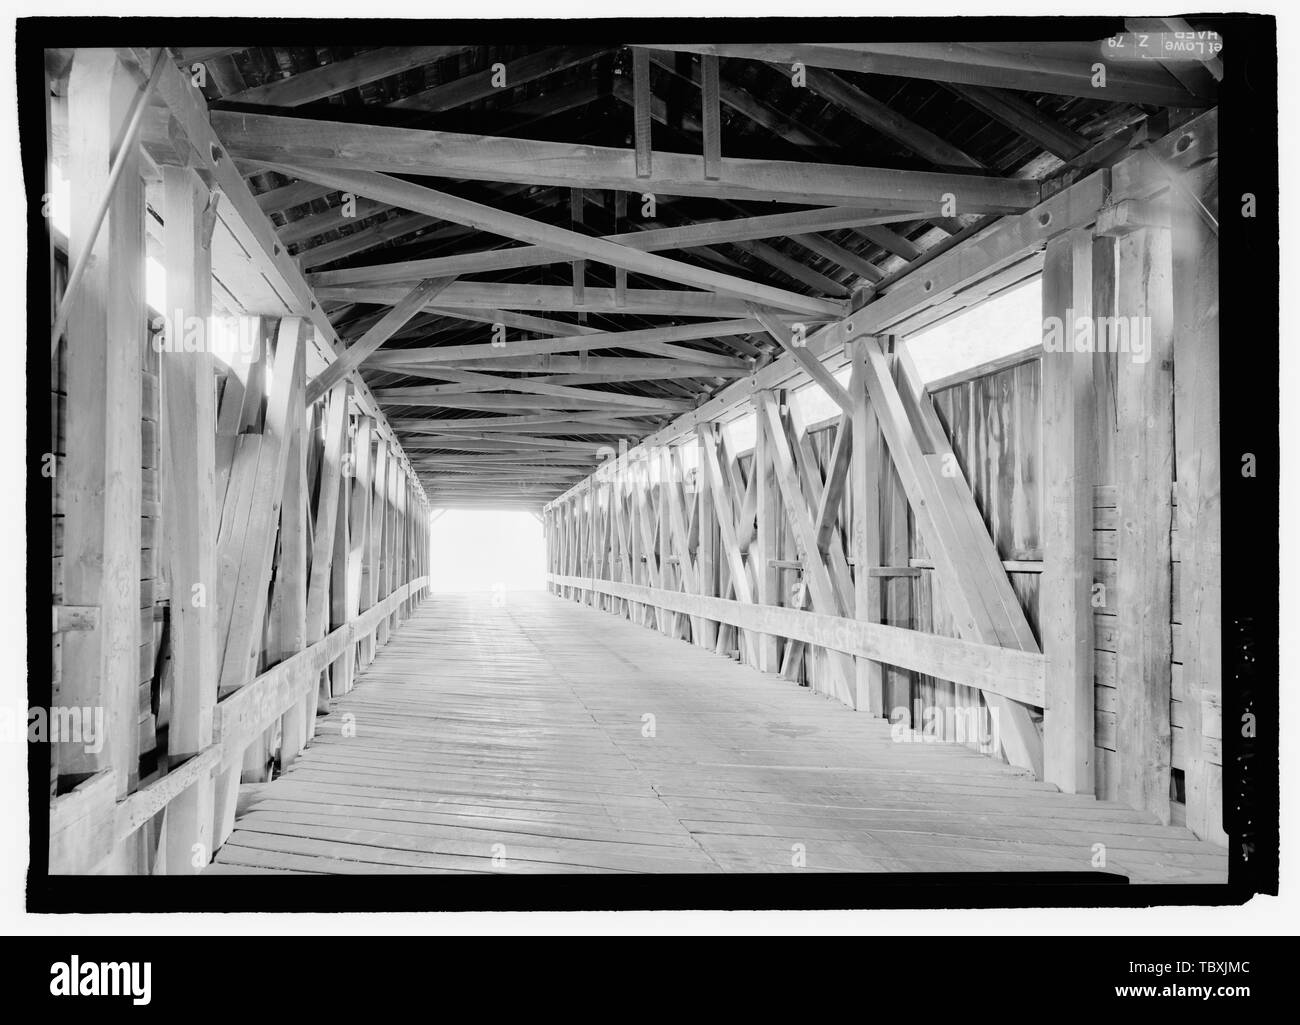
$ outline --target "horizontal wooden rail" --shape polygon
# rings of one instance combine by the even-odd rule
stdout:
[[[371,634],[404,603],[427,588],[427,576],[395,589],[390,595],[320,641],[276,665],[217,705],[214,716],[214,743],[159,778],[117,802],[114,770],[103,770],[51,803],[49,872],[53,874],[83,874],[199,780],[224,766],[238,765],[245,748],[315,687],[320,673],[347,651],[350,645]]]
[[[1043,708],[1045,698],[1044,678],[1045,659],[1038,654],[934,635],[913,630],[782,607],[754,604],[593,578],[547,574],[552,585],[596,592],[690,616],[722,622],[758,634],[776,635],[919,672]]]
[[[316,685],[319,674],[325,670],[356,642],[371,634],[409,598],[420,593],[428,585],[428,577],[422,577],[397,589],[387,597],[319,641],[268,670],[247,686],[235,692],[216,706],[214,720],[214,742],[224,749],[222,764],[229,765],[238,761],[246,747]]]

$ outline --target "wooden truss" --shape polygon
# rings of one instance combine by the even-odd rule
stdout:
[[[1200,297],[1214,293],[1217,129],[1212,68],[1175,78],[1157,66],[1115,69],[1099,91],[1074,43],[1033,56],[1014,45],[796,44],[549,47],[506,56],[500,89],[477,46],[383,46],[282,74],[257,67],[297,58],[222,47],[49,51],[58,121],[74,208],[65,261],[77,270],[53,310],[52,390],[56,397],[55,701],[109,710],[103,751],[58,744],[51,773],[51,870],[196,872],[229,832],[239,787],[291,762],[312,738],[317,711],[348,689],[427,588],[432,515],[447,506],[515,508],[542,516],[552,590],[887,716],[906,703],[908,673],[951,683],[960,702],[996,713],[1003,756],[1068,792],[1112,795],[1167,819],[1172,767],[1185,766],[1188,824],[1214,836],[1221,799],[1218,618],[1217,307]],[[1041,273],[1046,317],[1070,310],[1146,317],[1154,325],[1152,370],[1040,351],[1046,507],[1037,621],[1026,613],[933,396],[907,358],[903,338]],[[217,309],[245,314],[258,346],[247,362],[152,346],[144,299],[144,255],[163,255],[171,317],[205,322]],[[871,93],[870,75],[889,75],[980,128],[960,146]],[[792,421],[789,393],[812,381],[834,402],[838,416],[814,438]],[[949,637],[919,627],[908,603],[923,572],[952,625]],[[1085,440],[1110,426],[1114,473],[1103,477]],[[755,446],[739,450],[729,424],[753,415]],[[1098,582],[1136,619],[1094,604]],[[1060,96],[1099,101],[1085,118]],[[862,153],[858,127],[888,146]],[[804,119],[809,94],[827,117]]]

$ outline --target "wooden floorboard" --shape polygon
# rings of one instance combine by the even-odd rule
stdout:
[[[961,745],[895,742],[889,726],[790,683],[602,612],[542,593],[506,595],[430,596],[319,724],[316,738],[284,775],[245,792],[234,833],[218,853],[212,873],[504,873],[842,871],[1095,871],[1096,844],[1105,845],[1105,870],[1141,882],[1220,882],[1226,880],[1226,852],[1118,803],[1058,793],[1055,788]]]

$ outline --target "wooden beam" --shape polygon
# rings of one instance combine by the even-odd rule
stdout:
[[[80,288],[71,298],[64,344],[67,373],[67,415],[63,485],[64,519],[62,603],[100,608],[98,628],[63,636],[62,672],[52,691],[55,707],[103,710],[101,746],[62,738],[55,748],[59,776],[78,777],[110,770],[109,791],[119,799],[135,788],[138,777],[138,719],[141,547],[141,366],[146,318],[143,290],[144,242],[144,191],[136,148],[122,155],[122,171],[107,207],[107,220],[90,247],[90,228],[108,192],[114,129],[123,121],[137,87],[110,50],[77,48],[69,76],[69,175],[72,209],[68,256],[73,264],[88,250],[89,258]],[[116,871],[134,870],[120,863]]]
[[[556,397],[548,395],[525,394],[519,387],[507,392],[491,391],[463,394],[449,394],[440,392],[434,387],[379,389],[377,393],[380,400],[392,406],[427,406],[453,408],[494,410],[539,409],[629,411],[648,414],[685,410],[692,407],[692,403],[685,400],[642,398],[632,395],[613,393],[593,393],[594,397],[583,395]]]
[[[704,179],[702,157],[659,152],[649,178],[636,175],[635,152],[621,149],[447,133],[216,110],[211,120],[233,156],[266,164],[422,175],[470,180],[512,182],[675,195],[907,210],[928,209],[943,203],[945,194],[956,193],[965,212],[1017,212],[1037,203],[1040,191],[1036,182],[971,175],[734,158],[724,159],[721,180]]]
[[[422,214],[404,214],[372,223],[329,242],[301,250],[295,258],[297,264],[303,271],[347,258],[426,229],[438,223],[438,218]]]
[[[1145,336],[1143,351],[1116,354],[1116,489],[1118,498],[1117,563],[1117,601],[1130,611],[1124,618],[1117,642],[1117,751],[1118,798],[1166,823],[1170,820],[1171,724],[1171,549],[1173,457],[1173,357],[1172,261],[1169,227],[1147,227],[1124,235],[1117,243],[1117,314],[1141,326],[1138,333]]]
[[[762,43],[758,44],[655,44],[662,49],[768,61],[788,66],[795,64],[894,77],[1007,88],[1027,92],[1048,92],[1091,99],[1175,107],[1195,107],[1208,105],[1165,74],[1152,74],[1152,69],[1128,67],[1113,61],[1105,65],[1104,85],[1094,69],[1095,63],[1050,57],[1034,51],[1031,42],[1020,52],[949,43],[873,43],[844,45],[819,44]]]
[[[886,212],[848,207],[826,207],[788,213],[733,218],[665,228],[645,229],[605,236],[604,240],[648,253],[783,236],[798,232],[825,231],[918,219],[922,212]],[[314,286],[410,282],[433,276],[466,275],[564,262],[566,254],[558,250],[537,246],[518,246],[480,252],[327,271],[308,275]]]
[[[564,285],[533,285],[491,282],[458,281],[449,286],[429,310],[529,310],[549,312],[576,312],[581,311],[678,317],[721,318],[745,318],[747,314],[745,299],[702,291],[683,291],[664,289],[627,289],[625,305],[618,306],[613,289],[587,288],[582,306],[574,303],[571,287]],[[402,285],[390,286],[325,286],[318,290],[320,298],[394,306],[410,289]],[[824,310],[826,300],[808,299],[819,309],[808,318],[817,322],[834,316]]]
[[[718,57],[707,55],[701,58],[701,101],[704,149],[703,155],[704,175],[707,179],[720,179],[722,174],[720,88]]]
[[[545,355],[509,356],[501,358],[457,361],[454,365],[463,369],[516,371],[578,375],[586,375],[608,381],[623,380],[650,380],[689,377],[713,377],[732,378],[747,375],[751,369],[740,360],[733,366],[720,366],[714,363],[688,360],[685,356],[674,358],[654,358]],[[421,363],[406,364],[395,361],[387,366],[409,368]]]
[[[588,401],[602,408],[624,406],[647,409],[680,411],[691,406],[683,400],[657,398],[611,391],[548,384],[531,377],[508,377],[443,367],[437,373],[445,379],[475,385],[483,392],[503,391],[546,396],[579,402]],[[385,400],[395,404],[411,404],[447,395],[446,386],[435,385],[385,389],[380,390]]]
[[[165,549],[164,566],[171,588],[170,628],[172,688],[166,759],[170,771],[212,744],[212,717],[217,698],[218,649],[216,602],[218,592],[215,541],[216,485],[215,462],[216,418],[213,357],[207,345],[194,352],[166,350],[161,354],[161,499]],[[179,312],[182,325],[191,316],[206,322],[211,313],[211,258],[202,221],[210,195],[191,168],[162,167],[166,292],[173,317]],[[162,863],[167,873],[195,873],[194,844],[198,844],[205,865],[213,853],[213,787],[210,772],[168,805]]]
[[[1068,162],[1086,151],[1091,143],[1016,94],[1000,90],[957,84],[948,86],[952,91],[975,107],[1061,159]]]
[[[1182,651],[1185,722],[1183,732],[1189,750],[1184,767],[1187,826],[1199,836],[1226,847],[1222,754],[1217,761],[1211,755],[1212,740],[1222,741],[1222,553],[1220,430],[1219,246],[1217,237],[1189,200],[1173,199],[1171,244],[1173,261],[1174,327],[1174,396],[1179,542],[1181,565],[1180,616],[1184,641]],[[1186,178],[1190,193],[1217,217],[1219,210],[1218,159]]]
[[[352,444],[352,478],[350,483],[348,536],[349,542],[346,575],[347,588],[346,601],[346,621],[351,621],[359,615],[366,590],[365,577],[368,568],[367,557],[370,540],[374,470],[375,441],[372,420],[363,417],[357,422]],[[339,660],[348,663],[339,675],[346,687],[351,685],[358,657],[357,645],[349,645]]]
[[[326,400],[323,443],[320,462],[306,608],[306,641],[309,646],[324,637],[330,625],[332,586],[337,577],[334,561],[346,557],[346,545],[340,543],[338,536],[347,526],[340,518],[347,506],[340,499],[345,487],[344,466],[347,443],[349,384],[340,380],[331,390]],[[318,697],[328,703],[331,693],[328,676],[322,673]],[[341,595],[342,586],[332,589],[336,595]]]
[[[677,612],[711,618],[755,632],[770,632],[818,646],[894,665],[980,689],[984,693],[1023,703],[1041,701],[1043,660],[1041,655],[911,630],[788,608],[772,607],[591,578],[548,574],[553,583],[566,587],[580,587]]]
[[[565,358],[556,354],[606,349],[641,351],[685,363],[703,365],[723,370],[749,370],[749,362],[734,356],[670,344],[677,341],[722,339],[759,329],[758,320],[748,318],[618,332],[592,331],[582,335],[543,339],[512,340],[502,347],[490,343],[410,348],[373,354],[366,361],[368,367],[383,369],[421,364],[473,364],[487,368],[502,366],[513,360],[542,360],[548,367]],[[584,356],[568,358],[581,360],[581,366],[603,358]]]
[[[411,183],[383,174],[312,167],[285,169],[289,173],[319,181],[407,209],[459,223],[480,230],[551,248],[573,256],[588,258],[639,273],[809,315],[835,316],[842,312],[839,303],[808,297],[636,250]]]
[[[822,389],[845,413],[852,415],[853,402],[848,392],[821,361],[809,353],[803,340],[798,344],[792,339],[790,330],[773,315],[772,311],[751,306],[750,311],[782,348],[793,357]]]
[[[309,406],[347,377],[430,302],[445,290],[454,279],[442,278],[423,281],[414,288],[386,313],[382,319],[367,331],[365,335],[353,344],[308,385],[305,399]]]
[[[1042,359],[1043,529],[1044,574],[1040,584],[1040,628],[1047,665],[1045,684],[1049,701],[1044,720],[1044,779],[1067,793],[1093,793],[1094,781],[1093,565],[1093,452],[1096,444],[1093,411],[1092,352],[1073,352],[1073,344],[1044,351]],[[1049,242],[1043,276],[1042,307],[1044,330],[1051,324],[1060,325],[1062,337],[1074,339],[1076,323],[1093,323],[1093,235],[1088,229],[1078,229]]]
[[[857,88],[833,73],[814,67],[804,67],[804,81],[809,90],[843,109],[856,119],[897,142],[923,159],[939,167],[984,169],[985,165],[956,146],[906,117],[894,108]],[[788,78],[789,66],[771,65],[778,74]]]
[[[831,150],[838,146],[835,141],[815,130],[802,125],[781,111],[725,79],[720,77],[719,90],[721,102],[790,144],[801,148]],[[653,63],[669,74],[698,86],[702,84],[699,63],[694,63],[684,72],[678,70],[673,55],[652,54],[651,59]]]
[[[865,354],[861,346],[854,346],[851,353],[852,367],[849,390],[854,405],[848,430],[851,434],[851,485],[850,514],[852,518],[850,549],[855,564],[854,587],[854,619],[879,624],[882,620],[882,583],[872,572],[882,568],[880,478],[885,466],[879,424],[871,413],[865,379]],[[856,664],[853,708],[888,717],[883,686],[883,670],[879,661],[859,658]]]
[[[435,46],[399,46],[375,48],[351,58],[332,62],[279,80],[224,97],[222,102],[263,105],[287,108],[314,102],[436,61],[463,51],[466,46],[439,45]]]
[[[773,444],[769,424],[757,394],[753,400],[756,426],[755,443],[749,478],[755,482],[756,535],[750,548],[750,565],[754,570],[756,586],[754,600],[758,605],[775,606],[780,603],[780,579],[770,563],[779,556],[781,524],[781,493],[771,453]],[[775,634],[762,634],[757,637],[757,668],[765,672],[777,672],[780,665],[779,636]]]
[[[653,99],[649,67],[649,55],[645,50],[636,49],[632,55],[634,104],[635,176],[639,179],[650,179],[652,172],[652,128],[651,107]]]
[[[450,110],[472,102],[503,94],[507,91],[551,75],[592,61],[607,51],[608,46],[572,45],[551,48],[505,63],[500,70],[494,67],[476,71],[387,104],[390,109],[435,112]]]
[[[281,502],[277,561],[275,567],[271,611],[275,649],[269,652],[271,658],[281,662],[309,646],[306,631],[308,576],[308,539],[309,527],[307,466],[308,452],[307,424],[310,408],[304,403],[291,409],[287,442],[288,448],[283,497]],[[314,704],[309,711],[307,705],[316,696],[314,691],[286,708],[281,723],[280,768],[288,769],[308,741],[308,724],[314,725]],[[302,361],[295,364],[294,396],[301,403],[305,384]]]

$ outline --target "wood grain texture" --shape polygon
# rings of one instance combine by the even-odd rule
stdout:
[[[1115,804],[1064,794],[959,745],[892,742],[888,723],[859,715],[782,681],[606,614],[541,593],[512,593],[499,605],[488,594],[432,596],[321,723],[317,739],[284,776],[259,788],[209,872],[255,869],[324,873],[494,873],[1054,870],[1091,872],[1092,844],[1106,843],[1109,870],[1142,882],[1222,880],[1227,855],[1181,829]]]

